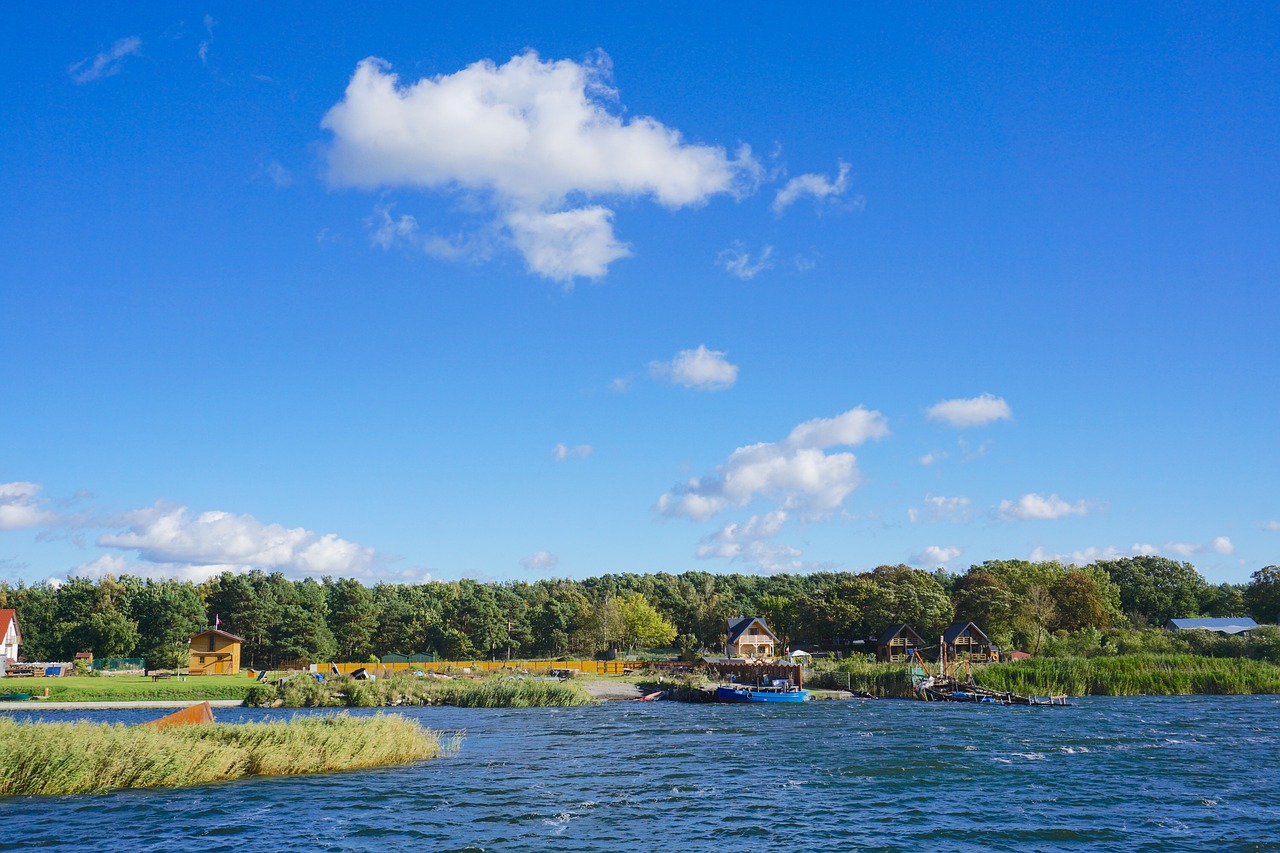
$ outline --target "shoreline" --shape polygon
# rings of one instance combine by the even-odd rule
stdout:
[[[103,710],[136,709],[180,709],[206,701],[215,708],[243,707],[243,700],[235,699],[191,699],[186,700],[136,700],[68,701],[62,702],[43,700],[12,701],[0,702],[0,711],[43,710]]]

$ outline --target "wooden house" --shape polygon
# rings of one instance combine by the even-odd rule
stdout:
[[[726,644],[726,655],[731,658],[738,657],[754,659],[770,657],[774,657],[780,644],[778,638],[768,627],[764,619],[759,617],[744,617],[738,616],[727,619],[728,633]]]
[[[998,651],[988,636],[972,622],[952,624],[942,635],[948,659],[958,661],[986,662],[998,660]]]
[[[189,670],[192,675],[219,674],[238,674],[240,670],[241,650],[242,638],[218,629],[210,629],[193,636],[190,641],[190,655]]]
[[[886,628],[877,635],[875,642],[877,659],[883,662],[897,662],[906,660],[919,649],[926,645],[912,628],[904,623],[897,623]]]
[[[22,640],[15,609],[0,609],[0,657],[6,663],[17,663],[19,655],[19,647]],[[0,672],[3,672],[3,666],[0,664]]]

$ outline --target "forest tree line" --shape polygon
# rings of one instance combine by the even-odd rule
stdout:
[[[28,660],[68,660],[83,650],[100,657],[142,657],[153,667],[185,662],[187,638],[219,621],[222,629],[244,638],[243,662],[260,668],[292,661],[363,661],[388,653],[433,652],[449,660],[584,657],[633,648],[676,647],[686,651],[723,649],[728,616],[762,615],[785,644],[839,648],[851,640],[868,638],[895,621],[909,623],[925,638],[936,637],[951,621],[974,621],[1002,648],[1040,649],[1042,645],[1083,633],[1162,626],[1171,617],[1251,615],[1260,622],[1280,622],[1280,566],[1267,566],[1254,572],[1249,583],[1210,585],[1191,564],[1151,555],[1075,565],[1017,560],[986,561],[958,574],[895,565],[862,572],[761,575],[689,573],[607,574],[592,578],[484,583],[468,580],[367,586],[354,579],[291,580],[276,572],[225,573],[202,583],[121,576],[32,585],[0,583],[0,607],[16,609],[23,635],[22,656]]]

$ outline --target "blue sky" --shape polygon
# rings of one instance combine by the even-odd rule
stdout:
[[[1238,581],[1280,557],[1279,344],[1280,25],[1265,4],[1205,10],[1155,4],[1054,9],[829,7],[800,20],[758,7],[560,5],[554,14],[508,4],[481,10],[387,3],[328,16],[298,4],[264,14],[235,5],[139,4],[10,14],[0,126],[0,358],[0,577],[13,581],[117,573],[198,578],[229,568],[382,580],[575,578],[613,571],[811,571],[904,562],[959,571],[986,558],[1091,559],[1145,552],[1190,560],[1212,581]]]

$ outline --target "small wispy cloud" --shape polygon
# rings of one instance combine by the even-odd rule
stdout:
[[[760,273],[773,267],[772,255],[774,246],[765,245],[754,263],[750,253],[742,242],[736,240],[730,247],[721,251],[717,257],[717,263],[732,275],[742,280],[750,280]]]
[[[521,566],[528,571],[545,571],[553,569],[558,566],[558,557],[554,554],[548,551],[538,551],[520,561]]]
[[[67,70],[73,82],[80,85],[116,74],[122,69],[125,58],[140,53],[142,44],[141,39],[135,36],[118,39],[109,49],[70,65]]]
[[[1268,520],[1261,523],[1260,526],[1263,530],[1271,532],[1280,532],[1280,520]]]
[[[1093,546],[1066,552],[1053,552],[1041,546],[1034,548],[1027,557],[1031,562],[1058,562],[1066,564],[1083,565],[1102,560],[1112,560],[1140,556],[1160,556],[1161,550],[1155,546],[1145,543],[1136,543],[1127,549],[1121,549],[1114,546],[1097,547]]]
[[[921,508],[913,507],[908,509],[908,518],[913,523],[934,523],[944,521],[955,523],[968,523],[970,516],[970,498],[964,497],[926,496]]]
[[[918,463],[925,466],[932,465],[944,459],[948,458],[949,454],[943,450],[938,452],[930,452],[918,458]]]
[[[727,360],[725,352],[709,350],[705,345],[700,345],[695,349],[680,351],[670,362],[651,362],[649,366],[650,376],[655,379],[664,380],[689,388],[708,391],[729,389],[736,383],[739,368]]]
[[[955,427],[968,427],[985,425],[998,420],[1010,420],[1012,416],[1011,408],[1004,398],[985,393],[978,397],[972,398],[959,398],[942,401],[932,406],[925,413],[929,420],[940,421]]]
[[[1029,493],[1016,500],[1002,500],[997,509],[998,515],[1007,520],[1052,520],[1073,515],[1086,515],[1088,511],[1087,501],[1082,500],[1072,503],[1063,500],[1055,493],[1046,497],[1036,493]]]
[[[39,484],[23,481],[17,481],[6,483],[0,483],[0,530],[10,530],[41,527],[54,522],[57,518],[56,514],[45,509],[43,499],[40,494],[42,488]]]
[[[1229,537],[1223,536],[1219,536],[1212,540],[1211,546],[1216,553],[1224,555],[1229,555],[1235,553],[1235,545]]]
[[[552,451],[553,458],[558,462],[563,462],[571,458],[580,458],[584,459],[591,455],[593,448],[590,444],[581,444],[574,446],[569,446],[563,443],[557,443]]]
[[[207,65],[209,52],[213,38],[213,31],[217,22],[211,15],[206,14],[202,22],[208,37],[200,42],[197,53],[202,64]]]
[[[824,175],[813,173],[803,174],[791,179],[777,193],[771,207],[775,214],[780,215],[792,204],[804,197],[813,197],[818,203],[843,195],[847,190],[850,164],[838,160],[838,175],[833,179],[829,179]]]
[[[961,550],[954,546],[928,546],[919,554],[913,556],[908,560],[911,564],[921,568],[936,567],[941,567],[960,556]]]

